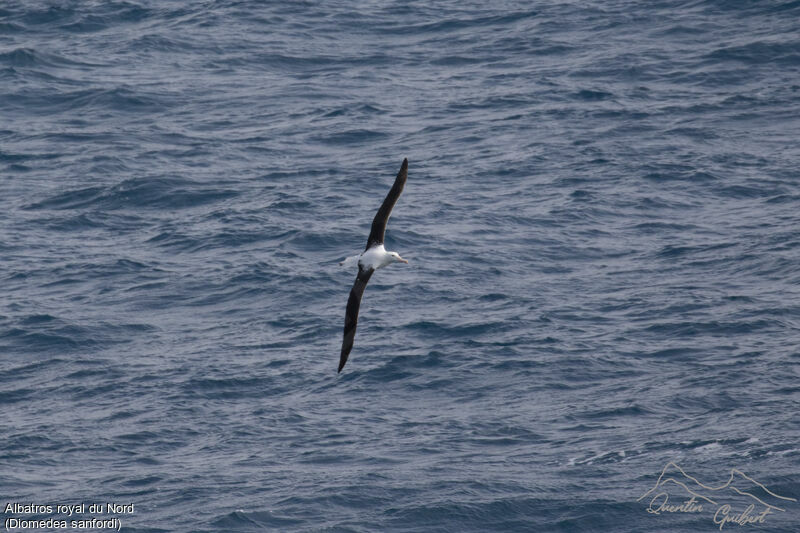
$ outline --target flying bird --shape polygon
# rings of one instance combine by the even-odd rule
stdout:
[[[384,239],[387,222],[393,208],[403,190],[407,177],[408,162],[405,158],[394,183],[373,220],[365,251],[358,255],[349,257],[340,264],[349,266],[357,262],[358,266],[358,273],[348,299],[345,318],[343,338],[338,373],[342,370],[346,363],[353,346],[361,299],[367,284],[374,271],[395,262],[409,263],[396,252],[389,252],[385,250]]]

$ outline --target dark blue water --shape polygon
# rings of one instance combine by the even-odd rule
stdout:
[[[731,489],[699,512],[648,513],[646,494],[670,461],[707,486],[721,486],[735,468],[771,491],[775,507],[761,524],[724,525],[723,531],[798,531],[800,477],[800,1],[435,2],[75,1],[11,1],[0,6],[0,504],[134,504],[133,514],[84,513],[84,518],[117,516],[124,531],[457,532],[719,531],[712,518],[721,503],[739,512],[747,505]],[[336,375],[346,299],[355,275],[337,262],[363,249],[373,216],[405,156],[410,160],[409,181],[390,221],[386,245],[411,261],[376,272],[366,290],[355,348],[342,374]],[[3,519],[66,518],[55,512],[3,513]],[[673,482],[670,503],[686,500]]]

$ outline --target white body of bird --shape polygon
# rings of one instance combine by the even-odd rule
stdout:
[[[408,263],[408,261],[400,257],[398,253],[386,251],[384,245],[380,244],[372,247],[360,254],[348,257],[339,264],[345,267],[350,268],[358,264],[361,269],[371,269],[376,270],[395,262],[399,262]]]

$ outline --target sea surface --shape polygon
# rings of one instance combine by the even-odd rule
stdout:
[[[329,2],[4,0],[0,4],[0,502],[4,529],[58,531],[37,520],[114,519],[125,532],[632,532],[800,532],[800,1],[333,1]],[[365,291],[355,346],[343,373],[337,374],[345,305],[356,273],[338,262],[363,250],[373,217],[405,157],[409,159],[409,180],[389,223],[385,245],[411,261],[377,271]]]

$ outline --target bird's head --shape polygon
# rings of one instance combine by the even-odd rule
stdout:
[[[396,252],[390,252],[391,257],[394,262],[400,262],[408,264],[408,260],[404,259]]]

